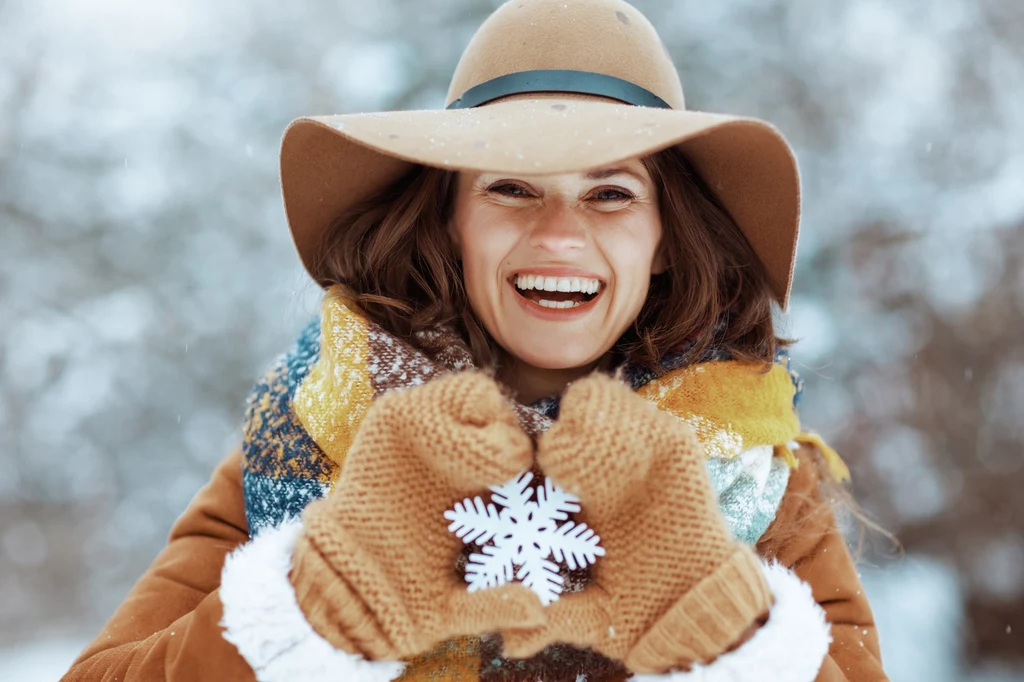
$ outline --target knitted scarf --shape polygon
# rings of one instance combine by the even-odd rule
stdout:
[[[397,338],[366,318],[343,287],[332,287],[323,298],[321,315],[303,330],[293,348],[274,363],[250,393],[243,432],[243,486],[250,535],[298,515],[309,502],[327,495],[337,480],[360,423],[376,397],[389,390],[422,384],[441,374],[473,368],[473,358],[463,338],[446,326],[415,334],[411,342]],[[754,545],[775,517],[796,460],[791,450],[800,440],[817,444],[838,477],[847,475],[841,461],[815,434],[801,433],[797,412],[803,382],[789,366],[788,354],[780,351],[769,373],[731,359],[721,348],[711,348],[695,360],[687,356],[688,344],[663,357],[659,373],[627,363],[618,369],[639,395],[691,425],[704,449],[709,476],[724,516],[737,539]],[[515,680],[574,680],[583,671],[591,681],[623,679],[626,673],[617,663],[570,647],[553,646],[534,661],[508,661],[500,657],[500,641],[486,637],[447,642],[436,651],[410,662],[402,679]],[[558,416],[559,395],[528,405],[515,404],[520,426],[534,437],[545,431]]]

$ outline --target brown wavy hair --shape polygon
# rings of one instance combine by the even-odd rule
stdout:
[[[663,226],[662,248],[668,267],[664,274],[653,276],[645,305],[635,321],[614,347],[623,358],[658,372],[658,360],[688,339],[693,342],[687,354],[696,359],[712,344],[730,353],[733,358],[762,364],[767,372],[778,350],[793,343],[775,335],[772,318],[772,295],[764,268],[738,226],[677,147],[667,149],[642,159],[657,187]],[[343,284],[353,291],[357,303],[371,320],[402,338],[439,324],[453,324],[465,337],[479,367],[490,367],[498,349],[471,309],[463,283],[461,265],[447,230],[455,202],[456,172],[416,165],[408,174],[366,201],[335,219],[324,235],[323,264],[329,283]]]

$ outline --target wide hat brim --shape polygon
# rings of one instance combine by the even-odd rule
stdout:
[[[321,254],[324,233],[334,219],[395,181],[417,163],[452,170],[469,170],[528,175],[574,172],[592,169],[678,145],[744,233],[765,268],[772,291],[783,309],[787,307],[796,252],[800,209],[800,181],[795,157],[785,139],[772,125],[758,119],[695,111],[641,107],[603,100],[549,97],[514,98],[471,109],[402,111],[307,117],[293,121],[284,134],[281,152],[281,181],[287,219],[301,260],[312,277],[322,285],[327,282]]]

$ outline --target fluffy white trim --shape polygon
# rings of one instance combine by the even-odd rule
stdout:
[[[660,675],[638,675],[633,678],[636,682],[760,682],[767,679],[776,682],[813,682],[827,654],[831,640],[830,627],[826,621],[824,612],[814,599],[809,585],[801,581],[796,575],[777,563],[769,563],[762,566],[768,585],[774,596],[775,601],[769,612],[769,620],[750,639],[734,651],[721,656],[706,666],[697,665],[687,672],[676,671]]]
[[[257,537],[228,556],[223,569],[220,596],[223,606],[224,637],[236,647],[255,672],[258,682],[336,682],[341,679],[365,682],[390,682],[404,671],[404,663],[389,661],[371,661],[335,648],[315,632],[303,615],[288,577],[295,542],[301,527],[301,521],[294,519],[260,532]]]

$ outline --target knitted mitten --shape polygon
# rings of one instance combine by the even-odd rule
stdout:
[[[460,373],[434,380],[424,386],[401,390],[381,396],[367,413],[350,450],[334,492],[325,499],[309,505],[303,515],[303,527],[294,550],[291,579],[300,606],[313,628],[335,647],[373,659],[394,660],[426,651],[438,642],[460,635],[475,635],[510,627],[527,628],[540,626],[547,620],[541,603],[530,590],[518,584],[470,593],[453,568],[462,541],[448,531],[443,514],[455,501],[480,493],[492,484],[503,483],[531,465],[534,450],[528,437],[519,429],[515,415],[493,381],[479,373]]]
[[[662,672],[713,659],[731,647],[769,608],[772,598],[752,550],[733,540],[714,498],[700,445],[690,427],[638,396],[624,383],[596,373],[571,385],[563,399],[559,419],[539,441],[537,460],[544,473],[580,498],[581,518],[599,533],[606,554],[595,564],[595,583],[579,593],[567,595],[549,607],[548,625],[534,630],[504,632],[506,655],[524,658],[556,640],[591,648],[622,661],[636,673]]]

